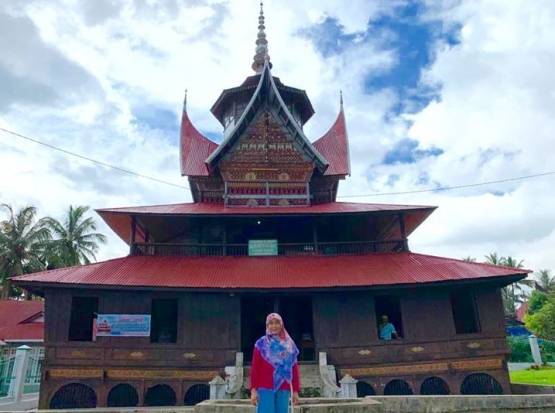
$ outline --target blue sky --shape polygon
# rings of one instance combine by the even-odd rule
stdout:
[[[339,90],[343,90],[351,156],[352,175],[340,184],[341,201],[436,205],[440,207],[410,239],[414,251],[454,257],[482,256],[493,251],[525,259],[526,265],[555,268],[552,246],[555,241],[555,199],[552,176],[454,191],[409,192],[498,180],[551,170],[555,104],[555,3],[551,0],[458,0],[324,0],[313,2],[282,0],[265,4],[267,34],[274,73],[287,85],[306,90],[316,112],[304,130],[311,141],[323,135],[337,116]],[[223,130],[209,110],[223,89],[238,86],[250,74],[258,23],[258,4],[245,0],[168,0],[153,2],[130,0],[84,2],[28,0],[0,3],[0,107],[0,126],[79,154],[185,187],[188,181],[179,174],[179,129],[184,89],[189,89],[188,110],[192,123],[210,139],[220,142]],[[70,202],[95,208],[189,202],[190,192],[97,166],[0,133],[0,202],[37,205],[41,213],[59,217]],[[100,258],[120,256],[129,250],[105,225],[101,229],[110,236],[110,243]]]

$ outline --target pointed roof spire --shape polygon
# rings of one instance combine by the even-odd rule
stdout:
[[[265,27],[264,22],[265,21],[263,9],[263,2],[261,2],[260,5],[261,6],[260,10],[258,32],[256,43],[256,53],[254,57],[254,61],[251,67],[257,74],[261,74],[263,70],[264,66],[265,60],[270,60],[268,53],[268,42],[266,39]],[[269,63],[271,69],[272,65],[273,64]]]
[[[183,111],[186,112],[187,108],[187,89],[185,89],[184,99],[183,104]]]
[[[343,109],[343,97],[342,90],[340,90],[340,110],[342,113]]]

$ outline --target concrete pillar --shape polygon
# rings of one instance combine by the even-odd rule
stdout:
[[[530,337],[529,335],[529,340],[532,356],[535,364],[539,366],[543,365],[542,364],[541,354],[540,349],[537,338],[535,335],[531,335]]]
[[[18,347],[16,351],[15,360],[12,375],[13,379],[11,380],[8,394],[13,396],[15,402],[20,402],[22,399],[29,361],[31,347],[23,345]]]
[[[209,382],[210,388],[210,399],[213,400],[218,400],[223,399],[225,398],[226,388],[226,384],[224,380],[219,376],[215,376],[213,380]]]
[[[357,398],[357,389],[356,385],[358,381],[349,375],[347,374],[339,381],[341,389],[341,398]]]

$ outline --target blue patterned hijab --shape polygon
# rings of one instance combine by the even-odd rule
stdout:
[[[278,390],[285,381],[292,383],[292,374],[293,365],[297,362],[297,358],[299,351],[294,342],[285,329],[281,316],[275,312],[267,316],[266,321],[266,334],[255,342],[255,347],[259,350],[264,360],[274,367],[274,392]],[[270,322],[275,319],[280,322],[282,327],[280,332],[275,335],[270,333],[268,326]]]

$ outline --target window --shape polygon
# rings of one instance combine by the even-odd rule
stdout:
[[[462,291],[451,293],[450,298],[455,327],[457,334],[464,334],[477,333],[481,331],[478,315],[476,307],[474,294],[470,292]]]
[[[93,341],[93,324],[98,311],[99,297],[73,297],[72,300],[69,329],[68,338],[69,341]]]
[[[177,343],[178,299],[152,299],[151,316],[151,343]]]
[[[374,296],[375,305],[375,309],[377,320],[378,331],[377,333],[379,338],[386,339],[403,338],[403,325],[399,297],[395,296]],[[385,331],[386,338],[379,337],[382,324],[386,321],[384,317],[387,317],[387,322],[392,325],[398,337],[395,337],[395,334],[390,334]],[[392,330],[390,326],[388,330]]]

